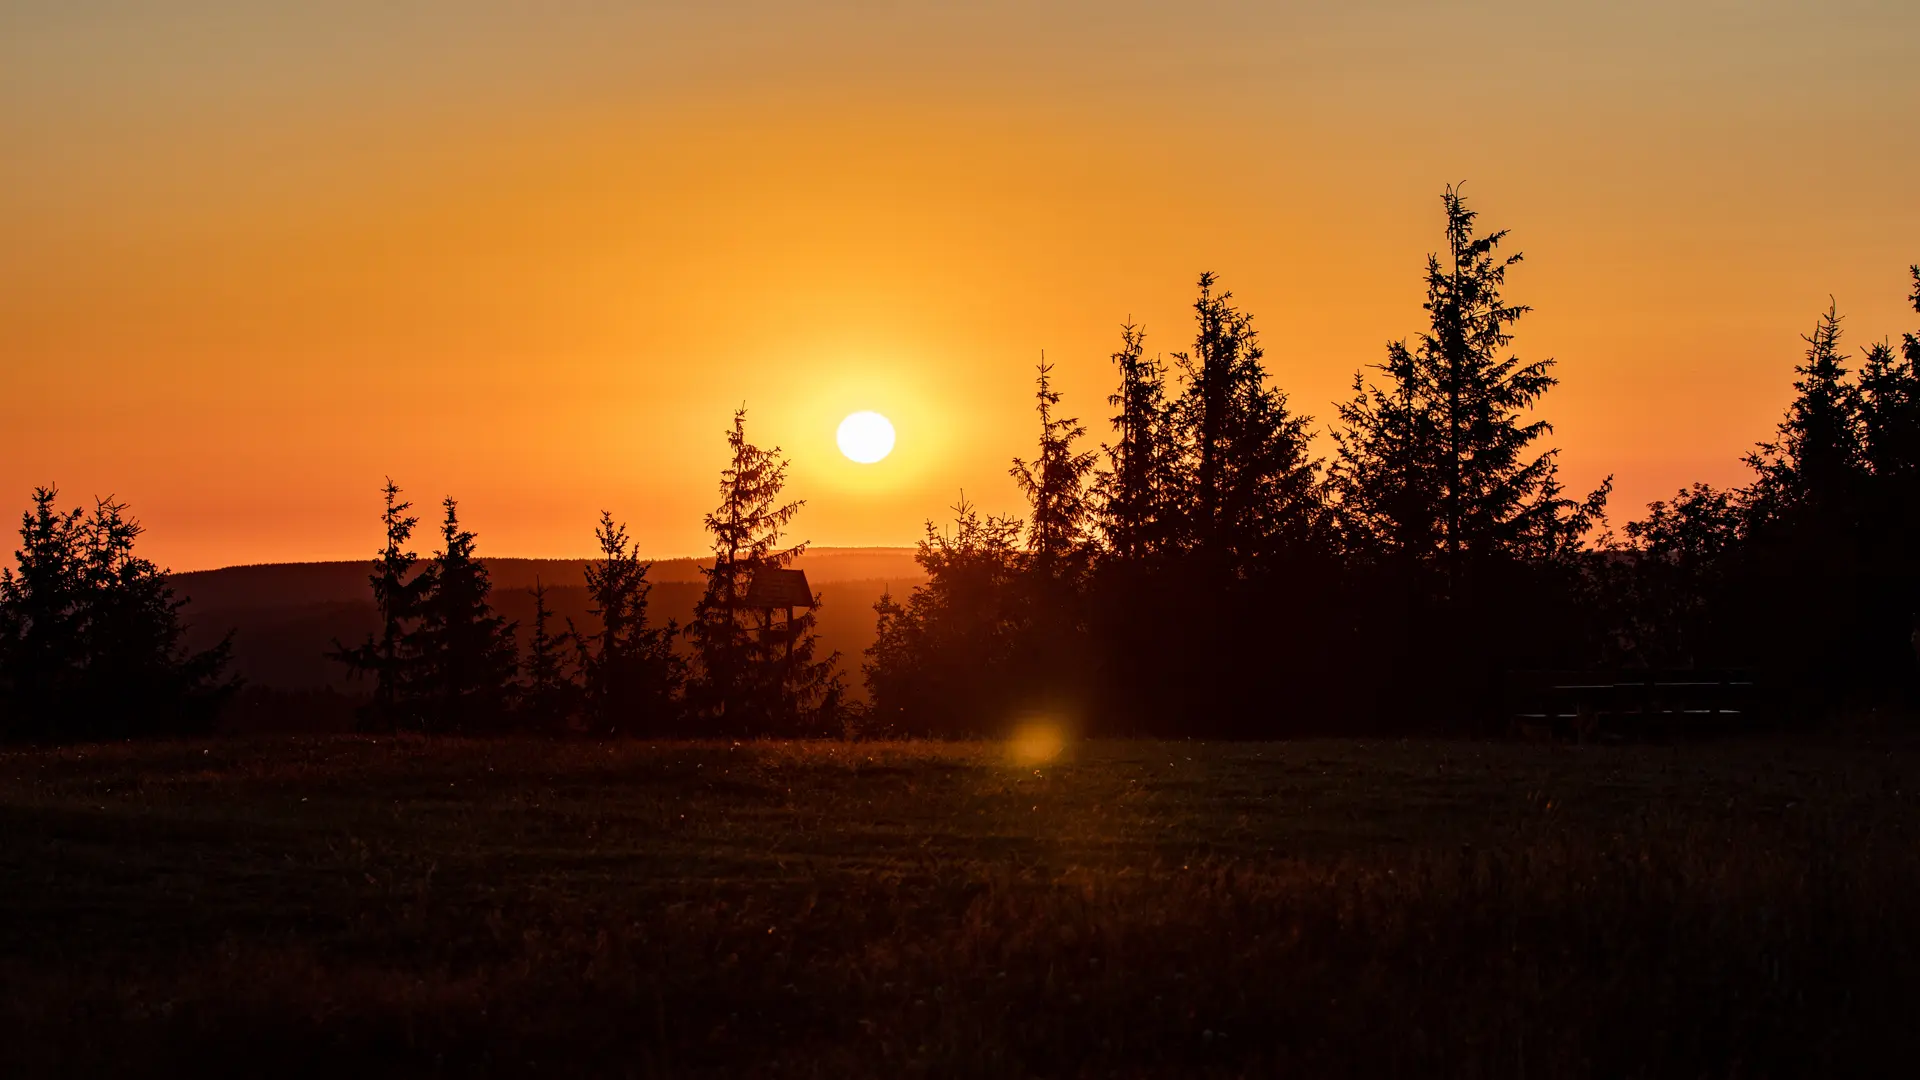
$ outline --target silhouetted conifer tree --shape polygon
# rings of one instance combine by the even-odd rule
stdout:
[[[1828,707],[1885,688],[1891,679],[1917,687],[1911,638],[1920,601],[1920,479],[1914,469],[1920,409],[1913,359],[1920,350],[1908,334],[1898,355],[1888,343],[1868,347],[1858,379],[1851,376],[1840,348],[1840,317],[1832,304],[1809,336],[1790,405],[1775,437],[1747,456],[1757,478],[1748,490],[1747,536],[1736,565],[1742,587],[1733,602],[1745,649],[1810,694],[1803,708]]]
[[[914,557],[928,578],[902,602],[887,594],[874,606],[878,616],[874,644],[866,650],[864,673],[870,692],[869,721],[876,732],[950,737],[1003,731],[1010,718],[1009,709],[1021,691],[1013,668],[1022,648],[1029,643],[1025,621],[1028,609],[1019,541],[1022,523],[1013,517],[982,516],[963,496],[955,507],[954,530],[943,534],[930,520]]]
[[[1329,555],[1319,463],[1310,455],[1309,418],[1291,413],[1286,395],[1270,383],[1263,344],[1251,318],[1209,272],[1198,279],[1193,349],[1172,355],[1179,386],[1170,393],[1160,364],[1146,361],[1138,330],[1127,326],[1115,362],[1118,373],[1116,434],[1101,484],[1103,525],[1113,556],[1098,563],[1086,593],[1085,637],[1055,630],[1036,633],[1037,642],[1086,645],[1089,676],[1081,685],[1087,693],[1106,695],[1099,708],[1139,732],[1251,733],[1249,716],[1270,713],[1275,684],[1315,661],[1318,646],[1295,633],[1327,612],[1338,589]],[[1057,604],[1042,604],[1029,622],[1037,631]],[[1269,683],[1263,694],[1248,673],[1258,670]]]
[[[778,447],[764,451],[747,441],[747,409],[735,409],[727,445],[733,453],[720,477],[720,505],[707,515],[707,529],[714,539],[714,562],[700,570],[708,586],[693,610],[693,623],[687,627],[697,662],[693,696],[699,714],[714,734],[807,734],[839,729],[843,678],[836,670],[839,652],[819,658],[813,609],[796,614],[791,625],[743,604],[756,573],[786,567],[807,550],[804,542],[781,549],[781,533],[800,514],[805,501],[781,502],[788,466]]]
[[[838,653],[818,659],[814,611],[797,614],[791,625],[776,626],[769,612],[746,608],[743,603],[755,572],[786,567],[805,550],[806,543],[780,548],[781,535],[804,505],[804,501],[781,502],[787,466],[777,447],[765,451],[746,441],[743,408],[736,411],[728,439],[731,457],[720,478],[721,505],[704,519],[713,540],[715,560],[702,570],[707,585],[689,629],[698,664],[693,703],[713,734],[806,733],[839,729],[843,678],[836,670]]]
[[[1861,390],[1852,381],[1839,347],[1841,332],[1837,306],[1830,306],[1804,341],[1809,345],[1804,361],[1796,367],[1796,397],[1780,425],[1776,439],[1762,444],[1746,458],[1758,477],[1756,492],[1762,514],[1819,514],[1829,527],[1841,527],[1831,515],[1849,515],[1861,472],[1865,469]]]
[[[1176,470],[1186,511],[1185,545],[1216,566],[1240,568],[1266,557],[1302,550],[1312,543],[1321,508],[1316,463],[1309,457],[1308,417],[1291,415],[1285,394],[1268,385],[1263,350],[1250,316],[1233,306],[1231,292],[1215,292],[1215,276],[1203,273],[1195,306],[1197,329],[1194,352],[1173,354],[1186,382],[1172,413],[1185,445],[1184,469]]]
[[[1036,379],[1036,410],[1040,421],[1037,454],[1031,463],[1016,457],[1009,472],[1030,504],[1021,577],[1024,608],[1016,617],[1019,644],[1015,664],[1005,675],[1012,693],[1026,708],[1051,713],[1074,710],[1084,697],[1089,673],[1087,592],[1094,548],[1091,480],[1098,454],[1075,448],[1086,432],[1077,419],[1058,416],[1061,395],[1051,385],[1051,366],[1041,360]]]
[[[1094,451],[1079,451],[1074,446],[1086,433],[1076,418],[1056,416],[1061,395],[1050,386],[1052,366],[1041,360],[1036,379],[1036,402],[1040,428],[1037,457],[1030,463],[1016,457],[1009,472],[1031,507],[1027,530],[1027,545],[1035,570],[1044,578],[1057,578],[1074,565],[1082,562],[1087,550],[1091,517],[1089,483],[1096,458]]]
[[[23,515],[15,568],[0,569],[0,734],[11,739],[69,739],[114,738],[205,730],[217,708],[239,684],[221,678],[230,653],[230,638],[198,654],[185,648],[180,613],[186,601],[176,598],[166,571],[134,552],[142,527],[112,498],[97,500],[92,512],[57,510],[57,489],[36,488],[33,509]]]
[[[1920,370],[1920,334],[1908,333],[1903,334],[1904,352],[1908,365]],[[1920,264],[1914,264],[1909,267],[1913,283],[1913,287],[1909,297],[1909,304],[1920,314]]]
[[[419,624],[414,635],[419,664],[418,685],[427,731],[470,733],[500,729],[507,718],[506,706],[518,672],[514,625],[493,613],[490,605],[491,581],[486,567],[475,557],[475,533],[460,526],[455,499],[443,500],[442,546],[415,584],[419,587]]]
[[[598,634],[585,634],[570,626],[582,677],[583,709],[589,729],[600,734],[654,735],[673,731],[678,721],[685,678],[684,664],[671,647],[678,628],[671,620],[662,626],[649,625],[650,563],[641,560],[624,527],[603,511],[595,533],[602,557],[585,568],[591,613],[600,621]]]
[[[1386,362],[1378,367],[1386,387],[1367,382],[1364,373],[1355,373],[1353,400],[1336,408],[1344,427],[1333,432],[1337,453],[1329,480],[1337,505],[1344,548],[1364,561],[1381,561],[1409,566],[1437,561],[1443,529],[1438,511],[1442,503],[1442,447],[1435,389],[1430,383],[1429,374],[1403,342],[1391,342]]]
[[[1411,694],[1430,715],[1461,718],[1493,707],[1502,670],[1513,667],[1571,666],[1591,662],[1602,646],[1585,540],[1602,518],[1611,479],[1582,500],[1568,498],[1558,475],[1557,450],[1537,445],[1553,428],[1533,413],[1555,380],[1552,360],[1523,362],[1509,352],[1516,322],[1531,309],[1504,299],[1508,272],[1523,257],[1499,254],[1507,232],[1482,233],[1457,188],[1444,191],[1446,249],[1427,257],[1425,269],[1427,330],[1412,341],[1390,342],[1384,363],[1355,377],[1353,398],[1341,407],[1329,487],[1343,545],[1367,600],[1356,607],[1369,623],[1363,635],[1382,651],[1381,664],[1401,679],[1392,692]],[[1405,713],[1415,702],[1389,695],[1383,707]]]
[[[1553,429],[1546,420],[1525,418],[1555,383],[1552,359],[1524,363],[1508,353],[1514,323],[1531,308],[1506,302],[1502,295],[1508,270],[1523,257],[1497,255],[1507,231],[1478,234],[1476,217],[1454,187],[1444,192],[1447,251],[1428,257],[1426,270],[1428,329],[1411,349],[1403,342],[1390,344],[1387,362],[1376,369],[1388,384],[1382,388],[1356,376],[1356,397],[1339,411],[1346,426],[1337,439],[1336,483],[1344,524],[1363,549],[1437,561],[1440,594],[1450,602],[1462,599],[1476,566],[1573,551],[1603,513],[1610,481],[1578,503],[1565,497],[1557,478],[1556,449],[1534,450],[1534,444]]]
[[[1898,476],[1920,471],[1920,378],[1915,375],[1920,362],[1920,339],[1908,334],[1901,354],[1885,343],[1874,344],[1867,351],[1860,378],[1863,453],[1867,469],[1877,476]]]
[[[1885,690],[1890,679],[1914,683],[1915,665],[1909,638],[1920,601],[1920,477],[1915,468],[1920,429],[1920,383],[1916,383],[1912,338],[1903,339],[1903,356],[1886,343],[1868,347],[1856,379],[1841,350],[1841,319],[1832,303],[1804,339],[1807,349],[1796,371],[1795,393],[1774,439],[1761,444],[1744,459],[1755,473],[1751,485],[1723,493],[1699,485],[1670,502],[1653,503],[1646,519],[1626,526],[1635,557],[1626,573],[1612,567],[1615,615],[1627,638],[1646,644],[1653,661],[1731,663],[1758,669],[1783,692],[1801,695],[1794,708],[1805,713]]]
[[[58,489],[42,486],[33,492],[34,509],[22,516],[20,548],[15,551],[16,569],[0,567],[0,681],[0,703],[4,703],[4,732],[11,739],[51,736],[54,712],[84,677],[84,623],[88,586],[85,576],[84,512],[78,508],[63,513],[54,508]]]
[[[1882,630],[1890,630],[1896,638],[1898,615],[1907,615],[1909,649],[1903,653],[1895,645],[1875,659],[1902,685],[1909,706],[1920,705],[1920,541],[1920,437],[1920,332],[1903,333],[1900,359],[1893,360],[1891,347],[1882,347],[1879,362],[1870,361],[1864,392],[1867,403],[1869,460],[1877,481],[1871,523],[1874,534],[1873,555],[1882,572]],[[1908,302],[1920,314],[1920,264],[1909,267],[1913,285]]]
[[[1117,438],[1104,448],[1108,464],[1098,477],[1098,509],[1102,531],[1114,554],[1126,560],[1156,555],[1167,550],[1174,523],[1170,494],[1170,472],[1177,462],[1166,398],[1165,370],[1159,359],[1144,356],[1144,331],[1130,322],[1122,326],[1122,348],[1111,356],[1121,381],[1108,403],[1119,410],[1111,419]]]
[[[1899,352],[1884,342],[1868,348],[1860,379],[1862,455],[1871,478],[1868,528],[1875,538],[1874,547],[1883,559],[1891,556],[1901,543],[1920,535],[1920,335],[1906,333]],[[1920,312],[1920,265],[1912,269],[1915,285],[1910,300]]]
[[[356,676],[371,675],[375,681],[370,702],[361,711],[362,726],[383,730],[418,728],[424,720],[417,686],[420,669],[418,640],[411,634],[419,618],[421,601],[430,582],[412,572],[418,557],[408,547],[419,518],[408,514],[412,503],[400,498],[401,490],[388,478],[382,490],[384,545],[375,558],[369,580],[381,630],[361,644],[350,648],[336,641],[330,657],[342,663]]]
[[[534,601],[534,612],[523,666],[524,680],[518,692],[516,707],[526,728],[562,733],[569,729],[578,706],[580,687],[569,667],[567,652],[575,642],[571,629],[556,634],[550,629],[554,615],[547,602],[548,590],[537,576],[536,583],[529,591]]]

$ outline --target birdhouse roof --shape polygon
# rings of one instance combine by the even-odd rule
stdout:
[[[742,606],[752,608],[766,608],[811,607],[815,604],[804,571],[792,569],[769,569],[757,570],[751,578]]]

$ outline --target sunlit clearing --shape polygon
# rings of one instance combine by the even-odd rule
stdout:
[[[1065,734],[1058,725],[1045,722],[1029,722],[1016,728],[1008,741],[1008,757],[1015,765],[1030,766],[1048,763],[1059,757],[1064,750],[1066,741]]]
[[[893,425],[884,415],[870,411],[860,411],[847,416],[838,427],[836,435],[837,444],[844,455],[856,463],[869,464],[883,460],[893,449],[896,437]]]

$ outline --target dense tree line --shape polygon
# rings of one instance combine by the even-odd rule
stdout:
[[[23,516],[14,567],[0,569],[0,737],[10,740],[99,739],[204,731],[237,684],[221,676],[228,660],[229,642],[198,653],[185,648],[179,612],[185,602],[174,595],[166,571],[134,552],[142,528],[124,504],[107,497],[88,509],[60,509],[56,488],[36,488],[30,509]]]
[[[1507,232],[1486,230],[1455,188],[1443,194],[1444,246],[1425,261],[1425,331],[1388,345],[1381,363],[1355,375],[1352,398],[1335,406],[1330,460],[1313,457],[1311,418],[1294,412],[1271,378],[1254,322],[1209,273],[1199,279],[1191,350],[1149,357],[1143,328],[1126,324],[1114,357],[1113,440],[1092,451],[1040,368],[1037,455],[1012,467],[1030,508],[1025,518],[983,515],[963,499],[950,528],[928,527],[917,556],[929,580],[907,597],[878,603],[879,635],[866,663],[871,729],[946,735],[987,733],[1028,712],[1107,732],[1242,736],[1341,731],[1473,730],[1500,717],[1504,678],[1515,669],[1748,666],[1810,710],[1912,693],[1920,600],[1920,339],[1869,346],[1857,374],[1848,369],[1834,311],[1819,321],[1778,437],[1748,455],[1753,481],[1729,492],[1696,485],[1614,534],[1604,527],[1610,480],[1583,496],[1565,491],[1541,406],[1556,381],[1552,359],[1522,360],[1510,350],[1527,307],[1508,300]]]
[[[623,525],[604,512],[595,531],[599,556],[583,568],[591,618],[587,626],[556,625],[543,585],[535,585],[533,621],[526,633],[494,612],[490,577],[453,498],[443,500],[438,546],[424,559],[412,546],[419,519],[392,479],[382,488],[382,541],[367,579],[379,627],[355,644],[336,643],[329,655],[365,682],[359,721],[364,730],[476,735],[522,732],[606,735],[844,734],[851,723],[837,654],[819,655],[815,616],[818,593],[788,619],[748,603],[756,575],[787,568],[807,547],[785,537],[803,502],[783,500],[787,465],[778,448],[762,449],[747,440],[742,409],[728,434],[731,459],[721,478],[719,507],[705,519],[715,545],[705,593],[689,626],[653,621],[648,610],[650,564],[640,557]],[[182,608],[165,571],[133,552],[141,529],[119,502],[101,499],[91,511],[58,509],[54,489],[40,489],[23,520],[15,567],[0,570],[0,738],[67,740],[205,732],[238,683],[224,677],[231,643],[196,653],[183,648]]]
[[[443,501],[437,548],[423,559],[412,547],[420,518],[390,479],[383,489],[382,540],[368,577],[379,628],[331,652],[368,686],[359,721],[369,730],[464,734],[522,731],[616,735],[992,734],[1031,714],[1097,732],[1231,737],[1364,731],[1476,730],[1499,717],[1504,678],[1516,669],[1753,668],[1801,712],[1911,697],[1920,637],[1920,335],[1868,345],[1853,367],[1834,307],[1816,321],[1778,434],[1746,455],[1752,479],[1729,490],[1694,484],[1613,533],[1605,527],[1610,480],[1583,496],[1565,491],[1542,407],[1556,381],[1552,359],[1521,360],[1511,349],[1527,307],[1508,299],[1508,233],[1486,230],[1455,188],[1443,194],[1444,243],[1424,264],[1426,328],[1354,376],[1351,398],[1334,405],[1326,457],[1315,457],[1315,424],[1276,386],[1255,321],[1211,273],[1199,277],[1190,349],[1150,356],[1143,327],[1122,326],[1108,438],[1096,446],[1063,401],[1044,356],[1035,376],[1036,451],[1010,463],[1026,515],[986,515],[962,496],[948,527],[928,523],[916,556],[928,579],[904,598],[882,597],[864,671],[870,702],[850,705],[837,655],[818,656],[813,596],[754,599],[755,582],[779,578],[807,548],[787,535],[804,503],[785,499],[787,460],[747,440],[744,409],[733,416],[703,593],[687,626],[650,616],[648,571],[622,523],[603,512],[595,532],[599,556],[585,567],[590,623],[557,625],[539,584],[527,632],[493,612],[489,575],[451,497]],[[10,739],[119,737],[204,730],[230,693],[226,644],[195,654],[182,646],[181,606],[163,570],[133,552],[141,528],[115,500],[63,512],[52,489],[36,491],[13,567],[0,572],[0,735]],[[1920,313],[1920,265],[1909,300]]]
[[[337,647],[334,656],[373,684],[361,720],[368,729],[478,735],[508,731],[655,736],[667,735],[839,734],[847,723],[837,654],[820,657],[812,610],[788,620],[748,604],[748,590],[758,573],[786,568],[807,546],[782,542],[804,502],[783,500],[787,465],[778,448],[762,449],[747,440],[743,409],[728,432],[730,460],[720,479],[720,504],[704,521],[713,539],[714,560],[702,570],[708,585],[689,625],[654,621],[649,613],[650,564],[641,558],[624,525],[604,511],[594,533],[600,556],[583,568],[592,623],[555,627],[542,586],[536,585],[534,618],[523,649],[517,646],[518,627],[492,613],[488,572],[475,556],[475,536],[459,525],[455,500],[445,499],[440,547],[423,562],[409,547],[417,520],[391,480],[384,489],[384,541],[368,578],[382,629],[357,645]]]
[[[1868,345],[1854,370],[1842,346],[1841,315],[1830,307],[1807,336],[1793,401],[1773,437],[1746,456],[1752,480],[1727,491],[1699,483],[1651,506],[1647,518],[1627,525],[1627,550],[1638,557],[1610,565],[1601,593],[1610,603],[1611,646],[1622,656],[1662,663],[1746,663],[1764,667],[1805,706],[1897,700],[1913,693],[1916,650],[1920,650],[1920,396],[1920,337],[1908,332],[1898,346],[1885,341]],[[1920,266],[1915,266],[1910,304],[1920,313]]]

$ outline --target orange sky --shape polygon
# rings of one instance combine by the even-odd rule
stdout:
[[[906,543],[963,488],[987,509],[1018,509],[1006,459],[1029,450],[1031,365],[1044,347],[1079,415],[1104,418],[1117,325],[1131,314],[1162,351],[1184,347],[1193,277],[1212,268],[1257,316],[1277,382],[1323,423],[1357,368],[1420,326],[1420,261],[1439,242],[1439,191],[1451,180],[1529,256],[1510,293],[1538,311],[1521,324],[1520,355],[1558,357],[1563,385],[1547,399],[1571,487],[1617,474],[1616,522],[1688,480],[1738,481],[1738,455],[1777,421],[1803,333],[1834,293],[1855,346],[1920,324],[1904,303],[1907,264],[1920,259],[1920,6],[1899,2],[1514,4],[1130,4],[730,4],[668,8],[590,3],[122,3],[29,0],[0,7],[0,507],[21,508],[33,483],[127,498],[150,529],[148,553],[175,568],[368,555],[376,544],[377,485],[388,472],[424,503],[454,493],[491,554],[584,553],[601,507],[625,519],[649,554],[700,551],[731,408],[748,403],[752,437],[788,450],[802,536],[833,545]],[[886,463],[856,467],[833,450],[833,425],[858,408],[892,416],[901,442]]]

